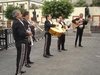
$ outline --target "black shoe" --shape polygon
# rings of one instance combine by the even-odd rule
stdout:
[[[51,58],[47,55],[43,55],[43,57],[47,58]]]
[[[77,46],[78,45],[73,46],[76,48]]]
[[[50,54],[49,54],[48,56],[54,56]]]
[[[27,62],[30,64],[34,64],[35,63],[31,61]]]
[[[26,71],[21,71],[21,74],[26,73]]]
[[[62,49],[62,51],[67,51],[67,49]]]
[[[60,48],[59,50],[58,48],[58,52],[61,52]]]
[[[21,74],[14,74],[17,75],[23,75]]]
[[[61,52],[61,50],[58,50],[58,52]]]
[[[81,45],[79,45],[79,47],[84,47]]]
[[[25,64],[26,67],[30,68],[31,66],[29,64]]]

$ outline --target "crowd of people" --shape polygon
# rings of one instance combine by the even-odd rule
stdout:
[[[36,23],[31,23],[29,20],[29,13],[28,11],[24,11],[22,15],[20,11],[21,10],[14,10],[12,13],[12,15],[14,19],[12,26],[13,34],[15,42],[15,44],[17,51],[16,66],[16,71],[15,75],[21,75],[21,74],[26,72],[27,71],[22,71],[22,68],[24,65],[29,68],[32,67],[29,65],[35,63],[30,60],[31,47],[33,44],[33,37],[35,34],[35,30],[34,30],[36,26]],[[52,16],[49,14],[46,15],[46,20],[44,24],[45,33],[44,35],[45,39],[44,48],[43,57],[47,58],[51,58],[49,57],[53,56],[50,52],[50,48],[52,36],[49,31],[51,27],[55,27],[59,25],[53,24],[52,20]],[[77,47],[77,41],[79,36],[79,47],[83,47],[81,43],[82,41],[82,37],[84,28],[88,21],[84,19],[83,20],[83,15],[81,12],[79,15],[79,18],[77,18],[73,20],[72,20],[72,24],[69,25],[68,28],[73,27],[73,25],[71,25],[73,24],[77,26],[75,27],[77,30],[76,34],[75,47]],[[62,33],[61,36],[58,37],[57,47],[58,51],[59,52],[63,51],[67,51],[67,48],[66,50],[64,43],[65,45],[65,33]],[[58,22],[61,26],[61,28],[64,28],[66,25],[62,16],[60,15],[56,18],[59,20],[57,20]]]

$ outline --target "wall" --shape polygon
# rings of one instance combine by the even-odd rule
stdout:
[[[91,21],[93,21],[93,25],[100,26],[100,7],[89,7],[91,17]],[[67,21],[71,22],[71,20],[77,17],[79,17],[77,16],[81,13],[83,13],[84,17],[85,15],[85,7],[77,7],[73,10],[75,11],[71,14],[72,15],[68,17],[70,18],[64,20]],[[43,17],[41,21],[43,21],[41,23],[45,22],[44,21],[44,19]]]
[[[96,26],[98,26],[99,25],[100,27],[100,7],[89,7],[90,11],[90,14],[92,18],[91,17],[91,21],[93,21],[93,25]],[[72,19],[77,17],[80,13],[83,13],[83,15],[85,11],[85,7],[75,7],[74,11],[71,15],[71,17],[70,15],[68,19],[65,19],[65,21],[67,21],[71,22]],[[42,10],[40,9],[36,9],[37,15],[37,21],[41,22],[39,23],[44,23],[45,19],[42,15]],[[27,1],[23,1],[25,2],[14,2],[14,7],[15,6],[19,6],[20,4],[24,4],[25,5],[25,9],[28,10],[29,7],[27,6],[29,6]],[[7,6],[7,4],[7,3],[0,3],[0,5],[3,5],[3,9],[5,10]],[[31,9],[29,10],[30,14],[30,20],[33,16],[32,12],[35,10]],[[5,17],[4,19],[2,13],[0,13],[1,21],[2,19],[7,20]],[[8,3],[8,6],[9,5],[13,4],[13,2],[11,3],[12,2]],[[34,3],[36,2],[31,2],[30,4]],[[40,4],[40,5],[41,5],[42,4]],[[54,21],[55,21],[55,20],[54,19]],[[37,3],[36,3],[36,4],[37,4]],[[38,4],[38,5],[39,5],[39,4]]]

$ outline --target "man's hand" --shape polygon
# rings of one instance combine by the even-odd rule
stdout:
[[[59,27],[59,24],[56,24],[56,27]]]
[[[30,35],[28,36],[33,36],[32,32],[31,31],[27,31],[27,33]]]
[[[33,26],[36,27],[38,25],[35,23],[33,23]]]

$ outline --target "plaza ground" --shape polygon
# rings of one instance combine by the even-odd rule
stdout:
[[[83,47],[79,47],[75,48],[74,45],[75,35],[71,35],[71,36],[66,35],[66,40],[65,47],[69,50],[67,51],[58,52],[57,49],[57,37],[53,37],[52,39],[51,50],[50,48],[51,53],[55,56],[48,58],[44,58],[43,55],[44,43],[44,39],[39,40],[38,42],[34,42],[34,46],[32,48],[31,57],[31,61],[34,61],[35,63],[31,65],[31,68],[27,68],[25,67],[22,69],[26,70],[26,73],[22,75],[100,75],[100,36],[99,32],[98,34],[94,33],[96,34],[91,34],[91,36],[83,36],[83,40],[82,43]],[[15,47],[11,48],[7,49],[9,50],[4,50],[0,51],[0,75],[13,75],[15,74],[16,64],[16,51]]]

